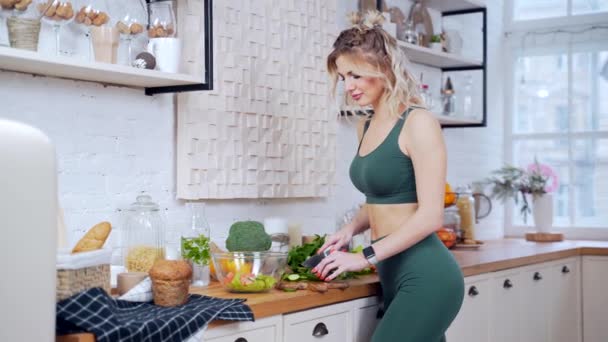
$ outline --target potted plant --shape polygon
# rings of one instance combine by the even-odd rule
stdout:
[[[435,34],[431,36],[430,43],[430,48],[437,51],[442,51],[443,49],[441,39],[441,35],[437,34]]]
[[[536,161],[525,169],[509,165],[506,165],[499,169],[492,172],[492,176],[484,182],[492,187],[491,196],[504,202],[511,197],[516,205],[520,205],[520,212],[523,216],[524,222],[527,222],[527,215],[533,212],[535,225],[538,231],[546,231],[550,229],[552,224],[553,210],[553,202],[552,193],[558,188],[558,177],[548,165],[541,164]],[[531,196],[532,202],[532,209],[529,202],[528,196]]]

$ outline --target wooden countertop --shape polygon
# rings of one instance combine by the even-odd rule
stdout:
[[[608,241],[584,241],[568,240],[561,242],[531,242],[519,238],[515,239],[506,239],[485,241],[483,245],[477,250],[468,250],[454,249],[452,251],[465,276],[469,276],[550,261],[580,255],[608,255]]]
[[[346,289],[330,289],[326,292],[322,293],[306,290],[300,290],[293,292],[286,292],[282,290],[273,289],[265,293],[232,293],[228,292],[217,282],[213,282],[210,286],[203,288],[191,288],[190,293],[223,298],[246,298],[246,303],[252,310],[256,319],[303,310],[375,295],[379,293],[380,289],[378,275],[372,274],[353,279],[347,280],[350,286]],[[210,327],[214,326],[216,322],[211,322]]]
[[[485,241],[481,247],[475,250],[454,249],[452,251],[465,276],[469,276],[550,261],[580,255],[601,255],[608,256],[608,241],[584,241],[568,240],[561,242],[551,242],[545,243],[531,242],[518,238],[510,239],[506,239]],[[371,275],[348,281],[351,286],[344,290],[332,289],[325,293],[321,293],[305,290],[293,292],[286,292],[274,289],[269,292],[260,294],[230,293],[223,289],[219,283],[215,282],[205,288],[191,288],[191,293],[224,298],[244,298],[253,311],[256,319],[308,309],[331,304],[375,295],[380,292],[379,280],[377,275]],[[229,321],[214,321],[209,326],[210,328],[230,323]]]

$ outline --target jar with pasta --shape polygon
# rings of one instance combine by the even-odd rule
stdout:
[[[125,221],[126,239],[126,245],[124,254],[125,258],[124,266],[128,272],[148,272],[156,260],[165,258],[164,247],[164,241],[165,221],[160,211],[159,205],[153,202],[151,197],[146,194],[140,194],[127,211],[127,216]]]

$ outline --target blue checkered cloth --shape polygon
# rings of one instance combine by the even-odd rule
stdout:
[[[191,294],[187,303],[178,307],[162,307],[147,303],[129,302],[112,298],[102,288],[92,288],[57,303],[56,312],[56,333],[60,335],[85,331],[95,334],[97,342],[131,341],[135,342],[160,341],[184,341],[215,319],[238,321],[254,321],[254,315],[250,308],[244,303],[245,299],[223,299]]]

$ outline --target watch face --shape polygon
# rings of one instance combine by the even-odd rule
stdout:
[[[364,247],[363,252],[364,256],[369,259],[371,257],[375,256],[375,251],[374,253],[373,247],[369,246],[365,248]]]

